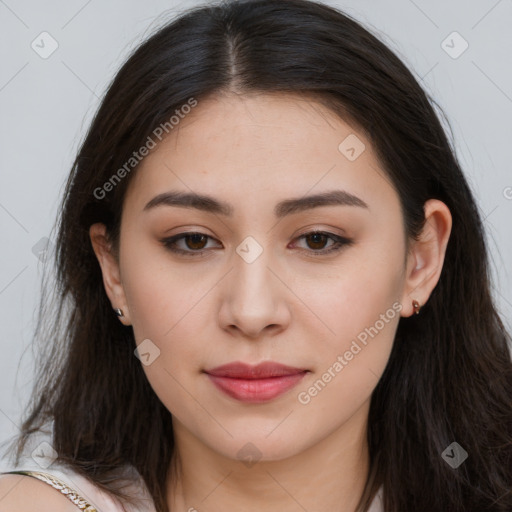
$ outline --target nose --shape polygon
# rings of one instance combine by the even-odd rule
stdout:
[[[270,267],[265,251],[254,261],[249,263],[236,254],[234,258],[234,267],[228,275],[221,290],[222,296],[222,302],[219,314],[219,320],[221,327],[235,335],[252,339],[259,339],[266,336],[278,334],[287,328],[290,322],[290,309],[289,298],[291,293],[285,284],[286,278],[275,264]]]

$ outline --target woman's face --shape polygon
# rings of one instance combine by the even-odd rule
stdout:
[[[124,322],[132,325],[147,378],[161,401],[173,415],[177,433],[186,432],[217,453],[235,459],[245,457],[274,461],[300,452],[367,417],[369,399],[388,361],[399,319],[412,300],[406,289],[407,260],[402,215],[398,196],[380,165],[367,138],[318,104],[295,95],[264,95],[213,97],[198,104],[142,162],[127,191],[121,223],[119,268],[123,294]],[[294,368],[289,375],[250,379],[236,372],[220,378],[206,372],[235,361],[251,365],[268,361]],[[207,200],[186,200],[186,206],[170,199],[150,202],[162,194],[209,196]],[[177,238],[191,231],[200,235]]]

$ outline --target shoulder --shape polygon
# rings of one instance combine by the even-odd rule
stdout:
[[[26,475],[8,474],[0,474],[0,512],[35,512],[43,510],[51,510],[54,512],[76,512],[78,509],[65,495],[44,482],[32,477]]]

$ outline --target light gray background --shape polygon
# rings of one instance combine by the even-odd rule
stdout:
[[[0,224],[1,228],[0,279],[1,356],[0,363],[0,441],[14,435],[31,387],[34,363],[30,347],[40,286],[41,265],[32,250],[40,240],[50,235],[63,185],[79,143],[109,81],[131,49],[153,29],[187,7],[198,5],[197,1],[174,2],[159,0],[136,1],[54,0],[43,2],[16,0],[0,0],[0,46],[2,53],[0,72]],[[512,244],[510,224],[512,209],[511,135],[512,101],[512,0],[387,0],[332,0],[325,3],[341,8],[365,24],[399,54],[445,111],[453,129],[455,145],[466,175],[475,192],[485,221],[493,261],[494,292],[497,304],[508,327],[512,329]],[[42,47],[40,33],[47,31],[58,43],[58,49],[45,60],[31,48],[32,41]],[[468,49],[458,56],[466,40]],[[462,36],[450,36],[455,30]]]

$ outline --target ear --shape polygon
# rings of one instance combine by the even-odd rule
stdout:
[[[105,290],[109,298],[113,308],[120,308],[123,312],[123,316],[118,319],[125,325],[131,325],[130,317],[123,286],[121,280],[119,265],[118,260],[114,253],[106,231],[106,226],[101,223],[96,223],[90,226],[89,232],[92,246],[101,268]]]
[[[407,317],[415,313],[412,304],[413,300],[417,300],[421,306],[425,304],[440,278],[452,225],[452,218],[449,208],[442,202],[436,199],[430,199],[424,204],[425,224],[418,240],[412,240],[407,259],[406,276],[402,298],[402,316]]]

